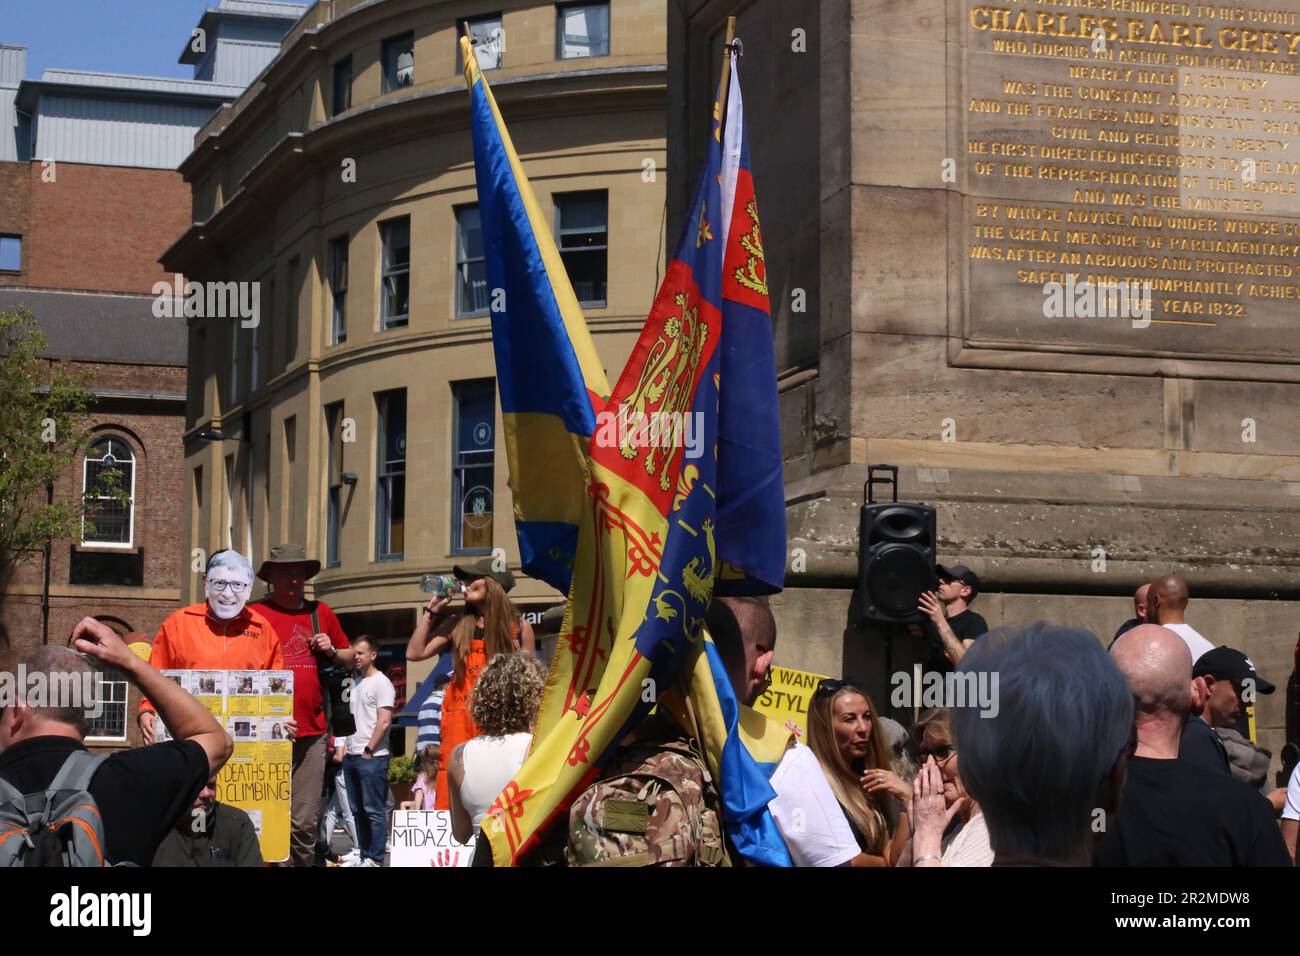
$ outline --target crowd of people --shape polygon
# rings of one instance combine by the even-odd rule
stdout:
[[[1300,769],[1292,769],[1286,786],[1270,786],[1271,753],[1253,742],[1245,709],[1274,688],[1240,650],[1209,642],[1185,620],[1190,594],[1183,578],[1166,575],[1137,589],[1134,618],[1120,627],[1108,650],[1088,631],[1037,624],[991,631],[972,607],[980,580],[968,567],[936,567],[936,590],[919,598],[929,669],[998,675],[997,716],[959,701],[918,714],[907,728],[880,712],[864,685],[850,678],[822,679],[808,701],[806,741],[791,735],[769,772],[771,817],[795,866],[911,867],[1017,865],[1182,866],[1293,865],[1300,817]],[[283,544],[257,568],[233,550],[213,555],[204,576],[205,601],[176,611],[162,624],[146,663],[107,626],[88,617],[76,626],[68,647],[42,646],[23,661],[28,672],[83,674],[97,663],[120,671],[141,688],[139,723],[145,745],[107,758],[85,756],[85,710],[15,702],[0,714],[0,799],[69,787],[89,794],[101,817],[103,838],[29,850],[71,861],[178,866],[263,866],[254,826],[245,812],[218,802],[216,780],[234,745],[218,720],[163,669],[292,670],[295,714],[283,723],[292,748],[290,865],[383,866],[392,804],[388,773],[396,689],[378,665],[379,643],[365,634],[350,639],[328,604],[305,599],[306,584],[321,568],[298,547]],[[492,866],[481,823],[529,751],[545,679],[532,628],[508,599],[514,576],[487,560],[455,568],[464,601],[436,593],[423,609],[405,650],[409,662],[449,654],[452,668],[420,708],[416,782],[401,809],[448,810],[456,841],[477,845],[473,865]],[[540,865],[735,865],[741,861],[727,839],[716,779],[707,769],[691,707],[676,707],[672,689],[654,715],[627,735],[605,769],[536,852]],[[764,720],[751,708],[768,687],[777,645],[776,619],[764,598],[721,597],[708,608],[707,625],[744,720]],[[27,831],[0,832],[0,862],[24,857],[6,837]],[[333,851],[336,823],[354,845],[345,856]],[[267,596],[250,603],[255,576],[267,583]],[[157,740],[160,717],[170,739]]]

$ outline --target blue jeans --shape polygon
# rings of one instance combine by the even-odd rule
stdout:
[[[386,807],[389,788],[387,777],[389,759],[387,755],[368,759],[360,755],[346,755],[343,764],[343,773],[357,831],[358,845],[362,858],[382,865],[385,856],[386,832]]]

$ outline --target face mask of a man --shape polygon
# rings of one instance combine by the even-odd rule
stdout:
[[[208,575],[205,584],[205,591],[209,608],[218,619],[229,620],[238,616],[242,611],[249,595],[251,583],[237,572],[222,568],[213,571]]]

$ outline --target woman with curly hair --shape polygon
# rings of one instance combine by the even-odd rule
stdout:
[[[893,866],[911,838],[907,817],[912,788],[894,770],[893,753],[872,702],[862,689],[849,680],[822,680],[814,692],[808,712],[809,743],[834,794],[844,812],[857,843],[860,853],[848,862],[851,867]]]
[[[489,558],[470,565],[453,567],[454,576],[465,583],[463,608],[452,608],[450,595],[435,595],[424,609],[408,642],[406,657],[411,661],[425,660],[450,649],[453,661],[453,677],[446,689],[442,705],[440,762],[435,787],[436,809],[450,809],[447,784],[448,762],[456,747],[477,735],[481,729],[472,718],[470,698],[482,670],[492,657],[521,649],[530,659],[535,653],[535,639],[531,626],[520,615],[506,595],[514,586],[514,576],[507,570],[497,570]]]
[[[468,843],[500,793],[524,762],[531,741],[533,724],[539,707],[545,679],[542,665],[529,655],[509,653],[495,655],[480,675],[472,694],[470,706],[471,717],[482,733],[452,750],[448,773],[453,834],[460,843]]]

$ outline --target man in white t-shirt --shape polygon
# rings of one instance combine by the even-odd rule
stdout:
[[[388,738],[395,702],[395,690],[391,680],[376,667],[378,649],[373,638],[363,635],[352,642],[356,655],[356,672],[350,696],[350,705],[357,731],[348,738],[343,770],[349,802],[353,809],[360,853],[357,866],[374,867],[383,865],[387,832],[386,821],[386,803],[390,792],[387,777],[389,759]]]
[[[1280,825],[1283,838],[1294,862],[1297,854],[1297,834],[1300,829],[1300,764],[1298,764],[1291,774],[1286,790],[1286,797],[1282,812]]]
[[[797,743],[788,749],[769,780],[777,794],[768,807],[796,866],[834,867],[844,865],[861,852],[840,806],[832,792],[819,763],[809,746]],[[748,707],[761,695],[774,654],[777,627],[767,603],[757,598],[723,598],[716,599],[708,614],[708,627],[725,665],[738,701]]]
[[[1189,647],[1194,664],[1202,654],[1214,648],[1213,644],[1185,622],[1185,611],[1190,599],[1189,589],[1185,581],[1177,575],[1169,575],[1153,581],[1150,585],[1148,619],[1178,634]]]

